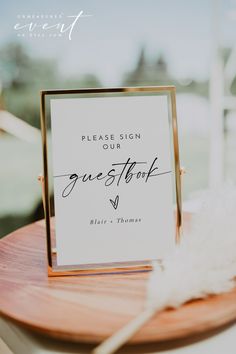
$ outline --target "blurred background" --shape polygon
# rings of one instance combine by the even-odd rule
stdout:
[[[36,177],[42,170],[42,155],[40,131],[40,102],[39,91],[43,89],[64,89],[68,88],[149,85],[175,85],[177,89],[177,102],[181,163],[187,170],[183,187],[183,196],[186,206],[191,206],[201,198],[202,193],[207,190],[214,190],[226,182],[235,183],[236,175],[236,42],[236,0],[177,0],[99,0],[68,0],[15,1],[9,0],[0,4],[1,23],[0,50],[0,237],[42,216],[41,190]],[[77,16],[83,10],[83,16],[75,23],[69,36],[70,28],[63,32],[72,22],[73,18],[67,16]],[[41,27],[46,22],[52,27],[46,30]]]

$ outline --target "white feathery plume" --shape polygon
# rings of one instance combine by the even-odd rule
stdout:
[[[199,298],[203,298],[209,295],[217,294],[229,291],[235,286],[234,278],[236,275],[236,191],[223,189],[222,192],[209,198],[204,204],[201,211],[195,215],[192,221],[192,227],[188,235],[183,238],[178,248],[163,261],[163,271],[156,265],[154,265],[154,270],[150,275],[148,285],[147,294],[149,306],[153,306],[158,310],[168,307],[176,308],[189,300]]]
[[[224,293],[234,288],[235,284],[236,268],[236,191],[225,187],[221,192],[215,194],[208,197],[201,209],[192,219],[190,232],[182,238],[181,243],[176,250],[168,255],[163,262],[163,267],[154,262],[153,266],[153,270],[150,274],[147,286],[147,297],[144,311],[124,327],[95,349],[92,354],[112,354],[141,328],[155,313],[167,308],[176,308],[190,300],[204,298],[209,295]]]

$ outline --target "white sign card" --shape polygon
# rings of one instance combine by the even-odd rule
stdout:
[[[115,95],[66,97],[67,96],[50,98],[53,185],[54,193],[56,249],[57,249],[57,266],[110,264],[148,261],[155,259],[162,259],[175,245],[176,221],[173,198],[175,191],[175,165],[173,161],[173,135],[170,116],[168,94],[149,94],[125,95]]]

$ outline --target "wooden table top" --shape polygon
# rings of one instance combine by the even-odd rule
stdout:
[[[141,311],[144,303],[147,273],[119,274],[111,274],[91,276],[69,276],[48,278],[47,273],[46,248],[46,237],[44,223],[40,221],[20,229],[14,232],[0,241],[0,313],[5,316],[28,328],[52,337],[82,342],[97,343],[111,335]],[[148,323],[131,339],[130,343],[143,343],[182,338],[196,334],[202,333],[209,329],[213,329],[235,320],[236,316],[236,290],[220,296],[213,296],[205,300],[193,301],[176,310],[167,310],[156,316]]]

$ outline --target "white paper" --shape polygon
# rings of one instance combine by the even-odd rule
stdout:
[[[173,173],[171,159],[170,129],[168,118],[167,96],[133,96],[131,97],[112,97],[57,99],[51,99],[52,142],[56,233],[57,259],[58,265],[88,264],[147,260],[161,258],[174,246],[175,234],[175,225],[173,209],[173,187],[172,183]],[[90,173],[93,180],[87,180]]]

